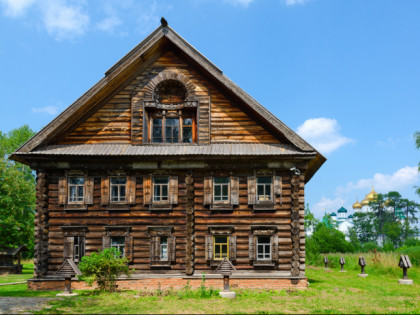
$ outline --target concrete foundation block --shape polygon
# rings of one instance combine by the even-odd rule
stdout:
[[[70,293],[63,292],[61,293],[56,294],[56,296],[65,297],[77,296],[78,294],[74,292]]]
[[[413,280],[411,279],[399,279],[398,282],[399,284],[412,285],[413,285]]]
[[[369,275],[367,274],[358,274],[359,277],[366,277]]]
[[[232,291],[220,291],[219,294],[222,298],[228,298],[232,299],[236,298],[236,293]]]

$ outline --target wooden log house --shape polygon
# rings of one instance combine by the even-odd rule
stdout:
[[[12,155],[12,159],[28,165],[37,172],[35,236],[35,274],[29,285],[33,289],[56,289],[64,285],[54,275],[66,258],[78,263],[83,256],[104,248],[115,247],[130,260],[129,265],[136,270],[131,282],[121,282],[120,287],[138,288],[176,287],[190,281],[191,285],[199,284],[203,274],[210,280],[221,276],[213,273],[218,264],[227,256],[237,270],[230,281],[240,287],[270,287],[305,286],[304,186],[325,161],[324,157],[282,122],[230,80],[213,64],[168,26],[164,23],[106,72],[102,79]]]

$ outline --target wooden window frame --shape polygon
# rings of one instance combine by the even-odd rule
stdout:
[[[104,229],[105,231],[103,237],[102,249],[111,248],[111,237],[125,237],[125,252],[124,254],[127,259],[129,263],[133,261],[134,243],[133,245],[134,240],[132,234],[132,230],[131,226],[105,226]]]
[[[165,174],[159,175],[158,173],[153,175],[143,176],[143,202],[146,207],[148,205],[150,210],[171,211],[173,206],[178,205],[178,197],[179,193],[178,184],[178,176],[174,176]],[[155,201],[154,194],[154,179],[158,177],[168,177],[168,200],[160,201]]]
[[[153,197],[152,195],[153,201],[152,199],[153,204],[165,204],[165,205],[169,204],[170,198],[170,180],[169,176],[161,175],[163,176],[153,176],[152,179],[152,191]],[[162,200],[162,194],[163,186],[166,186],[167,190],[167,193],[166,200]],[[159,200],[156,200],[155,187],[158,186],[159,186],[161,191],[160,192]],[[166,183],[156,183],[155,181],[158,179],[162,179],[164,178],[166,179]]]
[[[225,258],[229,258],[229,235],[213,235],[213,260],[216,261],[220,261],[224,259]],[[224,243],[216,243],[216,238],[218,238],[219,237],[226,237],[226,242]],[[221,257],[223,256],[222,249],[223,245],[225,245],[227,249],[226,255],[225,257]],[[216,247],[220,247],[220,257],[216,257]]]
[[[248,199],[248,204],[252,207],[254,211],[276,211],[277,197],[279,197],[280,204],[282,204],[282,177],[271,174],[259,174],[247,177]],[[258,200],[258,178],[262,177],[272,177],[271,192],[271,200]]]
[[[216,176],[218,177],[213,177],[212,192],[212,203],[215,204],[230,204],[230,197],[231,187],[230,189],[231,183],[230,176]],[[216,186],[220,186],[220,196],[221,200],[215,200],[216,196],[215,190],[216,191]],[[223,187],[227,185],[227,200],[223,200]],[[220,179],[227,180],[227,183],[216,183],[216,179]]]
[[[204,196],[203,201],[204,205],[209,205],[211,210],[216,210],[214,211],[223,210],[232,211],[234,206],[239,206],[239,181],[240,181],[239,177],[231,176],[211,176],[204,178]],[[222,201],[215,200],[215,178],[229,178],[228,187],[228,201]]]
[[[116,248],[120,253],[121,254],[120,257],[125,257],[126,249],[125,250],[126,243],[125,236],[110,236],[110,248]],[[117,239],[117,238],[121,240],[122,238],[123,242],[123,243],[116,242],[116,247],[113,241]],[[123,251],[121,253],[120,249],[122,246]]]
[[[278,226],[251,226],[252,231],[249,237],[249,258],[252,263],[254,267],[274,267],[278,264],[279,258],[278,232]],[[270,259],[258,259],[258,237],[270,237]]]
[[[220,259],[215,259],[215,237],[220,236],[227,237],[228,251],[228,259],[232,262],[236,262],[236,251],[237,253],[236,246],[237,248],[236,242],[236,238],[235,231],[233,226],[208,226],[208,233],[205,237],[205,255],[207,263],[213,267],[217,267],[224,258]]]
[[[127,204],[128,179],[127,176],[110,176],[109,179],[109,200],[110,204]],[[114,201],[111,199],[113,198],[112,193],[113,189],[111,189],[115,186],[116,186],[118,190],[118,200]],[[113,178],[114,179],[125,179],[125,184],[116,184],[112,183]],[[121,187],[124,187],[125,193],[124,200],[122,200],[120,199]]]
[[[198,112],[196,108],[193,108],[184,110],[183,109],[173,110],[164,110],[150,109],[146,110],[146,114],[147,118],[146,120],[147,140],[147,144],[160,145],[188,145],[197,143],[197,136],[198,132],[197,127],[197,114]],[[166,135],[167,119],[178,119],[178,142],[167,142]],[[183,128],[188,126],[184,126],[184,119],[189,119],[190,117],[192,120],[192,142],[184,142]],[[153,132],[154,122],[155,119],[162,119],[161,131],[162,133],[162,142],[154,142],[153,136]]]
[[[176,263],[176,238],[174,234],[174,228],[169,226],[151,226],[147,227],[150,238],[150,268],[171,268],[172,264]],[[162,237],[165,237],[167,240],[167,259],[163,260],[161,254],[162,241]]]
[[[101,205],[106,206],[106,210],[110,211],[117,210],[129,210],[131,205],[136,205],[136,183],[137,181],[136,176],[131,176],[121,172],[111,171],[109,176],[103,176],[101,179]],[[111,201],[111,194],[112,188],[111,181],[112,178],[126,178],[125,189],[125,201]],[[118,184],[119,187],[123,184]]]
[[[64,176],[59,176],[58,181],[58,204],[64,207],[64,210],[87,210],[89,205],[94,205],[94,200],[93,196],[94,192],[94,177],[88,175],[86,171],[74,170],[68,170],[64,172]],[[70,201],[70,189],[69,178],[76,178],[74,177],[84,178],[83,201]]]
[[[88,226],[61,226],[62,233],[64,238],[63,245],[63,259],[72,259],[75,263],[79,263],[82,257],[86,255],[86,234],[88,230]],[[75,247],[76,245],[75,240],[76,236],[78,238],[78,242],[77,246],[79,246],[79,257],[75,260]]]
[[[82,176],[70,175],[71,176],[67,176],[67,180],[68,198],[68,204],[84,204],[86,193],[86,176]],[[83,187],[82,200],[79,200],[71,201],[71,187],[76,187],[76,196],[78,191],[77,187]],[[83,184],[71,184],[70,181],[74,178],[83,179]]]

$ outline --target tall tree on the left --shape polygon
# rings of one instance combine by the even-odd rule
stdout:
[[[21,244],[26,244],[30,250],[28,254],[33,254],[34,240],[34,230],[33,226],[35,210],[35,176],[28,166],[8,160],[8,156],[34,135],[34,131],[30,129],[28,124],[7,133],[0,132],[0,249],[7,247],[16,247]]]

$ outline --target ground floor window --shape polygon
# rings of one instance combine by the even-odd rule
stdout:
[[[270,260],[271,258],[271,237],[269,236],[258,236],[257,239],[257,260]]]
[[[119,251],[120,255],[120,257],[125,257],[125,237],[119,236],[114,236],[116,237],[111,237],[111,248],[115,248]]]
[[[229,237],[227,236],[214,236],[214,260],[221,260],[229,257]]]

